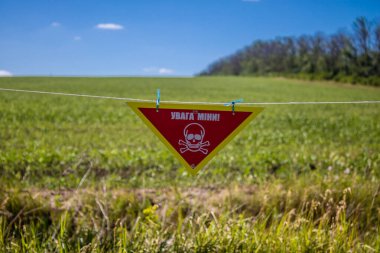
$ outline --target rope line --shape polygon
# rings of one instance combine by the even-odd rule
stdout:
[[[126,101],[143,102],[156,102],[156,100],[139,99],[133,98],[121,97],[105,96],[82,94],[66,93],[58,92],[54,92],[31,90],[13,89],[5,88],[0,88],[0,91],[20,92],[29,93],[42,94],[57,95],[66,96],[83,97],[103,99],[120,100]],[[238,103],[244,105],[297,105],[330,104],[376,104],[380,103],[380,100],[373,101],[323,101],[301,102],[303,101],[297,102],[260,102],[242,103]],[[191,104],[199,104],[220,105],[225,105],[225,102],[198,102],[176,101],[162,101],[159,103],[168,103]]]
[[[119,100],[132,101],[151,102],[154,100],[147,100],[131,98],[120,97],[106,96],[91,95],[85,94],[64,93],[60,92],[37,91],[33,90],[10,89],[7,88],[0,88],[1,91],[21,92],[30,93],[44,94],[55,95],[69,96],[82,97],[95,98],[106,99]]]

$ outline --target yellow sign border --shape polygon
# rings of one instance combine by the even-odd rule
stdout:
[[[138,108],[156,108],[156,103],[152,102],[126,102],[131,108],[143,121],[152,131],[186,168],[190,173],[194,175],[202,168],[222,149],[247,125],[265,108],[261,107],[256,107],[240,105],[235,105],[235,112],[251,112],[253,113],[247,118],[233,131],[210,153],[195,167],[193,169],[187,162],[177,151],[156,128],[149,120]],[[191,104],[185,104],[167,103],[161,102],[158,109],[174,109],[205,110],[228,111],[232,111],[231,106],[215,105]]]

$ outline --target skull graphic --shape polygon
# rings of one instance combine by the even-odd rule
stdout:
[[[203,141],[205,134],[205,130],[203,126],[197,123],[190,123],[184,128],[183,132],[185,139],[186,140],[179,140],[178,144],[183,146],[185,147],[180,148],[180,152],[183,153],[187,151],[196,152],[202,152],[203,154],[207,154],[208,150],[203,147],[210,146],[210,145],[209,141],[203,142]]]

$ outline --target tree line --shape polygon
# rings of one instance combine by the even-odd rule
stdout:
[[[331,35],[326,35],[320,32],[313,35],[304,35],[297,37],[281,37],[271,40],[256,40],[251,45],[244,48],[231,55],[216,61],[207,67],[200,75],[277,75],[300,78],[332,80],[351,83],[357,83],[380,86],[380,23],[368,20],[364,17],[359,17],[353,23],[351,31],[341,30]]]

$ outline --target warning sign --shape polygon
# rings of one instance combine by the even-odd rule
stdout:
[[[134,111],[146,124],[174,154],[182,163],[190,173],[195,174],[210,161],[210,160],[220,150],[254,118],[264,109],[260,107],[236,106],[233,113],[231,107],[219,106],[180,104],[160,104],[160,108],[156,111],[156,103],[127,102]]]

